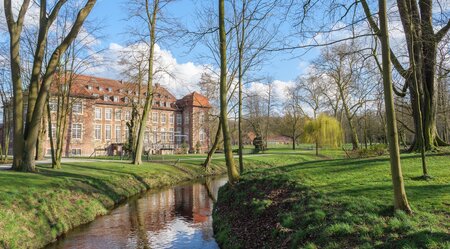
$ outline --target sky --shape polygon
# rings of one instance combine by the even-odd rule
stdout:
[[[103,32],[106,36],[101,39],[101,45],[108,48],[109,54],[113,56],[109,60],[115,60],[114,54],[126,47],[129,41],[127,34],[127,24],[126,20],[127,14],[126,7],[127,1],[121,0],[98,0],[89,18],[93,20],[104,22]],[[184,94],[188,91],[197,90],[196,81],[198,81],[202,71],[203,65],[207,63],[198,57],[205,52],[201,46],[196,46],[194,50],[189,51],[190,46],[188,44],[178,43],[169,45],[161,44],[160,49],[168,55],[168,59],[176,63],[177,70],[181,71],[179,79],[171,79],[171,82],[165,84],[177,95]],[[311,60],[316,53],[311,53],[302,57],[295,57],[291,54],[279,52],[271,55],[270,60],[265,61],[262,68],[256,73],[262,76],[269,76],[276,81],[279,88],[285,88],[285,86],[291,85],[293,80],[302,73],[308,65],[308,61]],[[199,0],[181,0],[171,4],[168,8],[171,15],[175,17],[186,26],[192,27],[195,19],[196,8],[198,8]],[[118,68],[110,65],[92,70],[91,73],[100,76],[112,78],[120,77]],[[282,95],[284,91],[277,91]]]

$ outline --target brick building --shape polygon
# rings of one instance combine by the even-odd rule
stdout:
[[[73,79],[71,89],[72,108],[67,121],[67,131],[63,155],[68,156],[89,156],[95,154],[120,154],[124,144],[128,142],[129,133],[127,123],[131,119],[132,105],[145,103],[146,85],[140,90],[137,85],[120,81],[84,75],[76,75]],[[152,109],[147,121],[147,127],[144,137],[144,150],[154,154],[175,152],[183,147],[192,152],[198,149],[202,152],[207,151],[209,142],[209,129],[205,120],[211,107],[207,98],[196,92],[190,94],[178,100],[167,89],[155,83],[153,90],[153,100]],[[58,104],[55,99],[50,99],[50,107],[52,118],[52,131],[56,130],[55,113]],[[48,137],[45,146],[46,155],[50,155],[50,141]]]

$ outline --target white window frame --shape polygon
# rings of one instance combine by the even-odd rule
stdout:
[[[105,108],[105,120],[112,120],[112,108]],[[108,112],[109,114],[109,119],[108,116]]]
[[[122,141],[122,130],[121,125],[115,125],[115,137],[116,143],[121,143]]]
[[[174,113],[170,113],[169,116],[169,122],[170,124],[174,124]]]
[[[83,124],[81,123],[73,123],[71,129],[71,138],[74,139],[82,139]],[[79,129],[78,128],[75,128],[75,126],[78,126],[79,124]],[[79,131],[79,135],[78,133],[78,129]]]
[[[162,113],[160,114],[161,116],[161,123],[164,124],[165,124],[167,120],[167,116],[166,113]]]
[[[169,137],[169,141],[172,142],[174,141],[174,128],[170,128],[169,131],[170,132]]]
[[[181,113],[177,113],[176,115],[176,119],[177,125],[181,125],[182,123],[182,114]]]
[[[122,110],[120,109],[115,109],[114,115],[115,121],[121,121],[122,119]],[[119,118],[116,117],[119,115]]]
[[[154,123],[158,123],[158,113],[156,112],[152,112],[152,122]]]
[[[190,120],[190,116],[188,112],[185,116],[185,124],[189,124]]]
[[[94,127],[94,139],[97,140],[101,140],[102,138],[102,125],[100,124],[95,124]],[[97,131],[98,129],[96,128],[99,128],[99,132],[98,135],[99,135],[97,138]]]
[[[101,120],[102,118],[102,108],[98,107],[96,107],[94,111],[94,119],[97,120]]]
[[[112,138],[112,130],[111,130],[112,128],[110,124],[106,124],[105,127],[105,140],[111,140]],[[108,133],[109,130],[109,135]]]
[[[82,115],[83,113],[83,103],[80,101],[75,101],[72,105],[72,113],[78,115]],[[73,108],[77,105],[79,105],[80,109],[79,107],[79,111],[75,111],[75,108]]]

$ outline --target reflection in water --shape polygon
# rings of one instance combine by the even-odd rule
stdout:
[[[91,223],[80,227],[69,233],[63,238],[47,248],[93,248],[98,249],[105,248],[109,249],[120,248],[218,248],[213,236],[211,212],[212,213],[213,202],[217,197],[218,190],[226,181],[226,177],[212,179],[206,179],[202,182],[187,184],[156,192],[150,192],[138,199],[132,199],[126,204],[115,209],[108,215],[100,217]]]

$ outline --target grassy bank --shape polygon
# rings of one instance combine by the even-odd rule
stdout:
[[[39,248],[54,240],[58,236],[79,225],[92,221],[99,215],[105,214],[118,203],[134,195],[147,190],[175,184],[182,181],[196,178],[203,175],[204,171],[200,165],[201,161],[183,162],[176,168],[169,165],[149,163],[137,167],[123,162],[96,162],[64,163],[61,170],[54,170],[45,165],[38,166],[39,173],[22,173],[4,170],[0,172],[0,248]],[[220,174],[225,172],[225,167],[222,161],[216,160],[213,166],[212,174]]]
[[[214,216],[214,225],[217,241],[225,248],[446,248],[450,248],[449,224],[450,190],[450,156],[446,154],[436,154],[428,156],[429,172],[435,177],[429,181],[423,181],[416,178],[421,175],[420,158],[416,155],[404,155],[402,160],[406,189],[410,202],[415,213],[411,216],[398,212],[392,212],[392,191],[388,157],[349,160],[345,159],[326,160],[314,159],[308,152],[285,154],[281,151],[277,157],[257,158],[268,163],[284,164],[276,169],[263,169],[247,173],[235,187],[227,185],[220,190]]]

